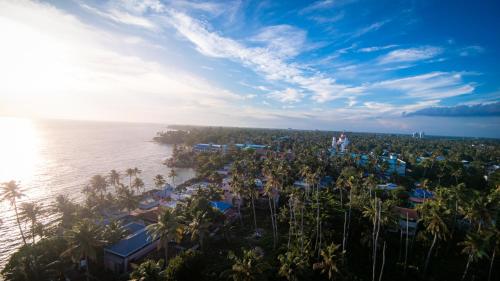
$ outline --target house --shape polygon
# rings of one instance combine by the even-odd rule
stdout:
[[[224,153],[227,152],[227,145],[215,144],[210,143],[206,144],[204,143],[200,143],[193,146],[193,151],[198,152],[220,152]]]
[[[396,184],[391,183],[387,183],[385,184],[381,184],[377,185],[377,189],[386,190],[394,190],[399,186]]]
[[[408,234],[410,236],[414,236],[416,232],[417,228],[418,214],[416,210],[414,209],[399,207],[394,207],[393,211],[398,215],[399,215],[399,224],[398,222],[399,229],[404,235]]]
[[[158,206],[159,205],[159,201],[154,199],[155,198],[150,197],[146,197],[140,201],[138,205],[139,209],[144,210],[149,210],[153,208]]]
[[[210,201],[210,206],[211,206],[219,211],[223,213],[225,213],[231,209],[232,207],[232,205],[226,202],[222,201]]]
[[[104,267],[117,273],[123,273],[129,271],[129,264],[142,258],[157,248],[158,244],[158,240],[153,240],[147,231],[146,226],[140,223],[133,222],[123,226],[130,234],[126,237],[115,244],[107,247],[104,250]]]
[[[251,144],[247,144],[235,144],[235,147],[242,150],[253,150],[258,154],[264,154],[266,153],[269,146],[263,145]]]
[[[406,162],[397,158],[396,154],[391,154],[389,157],[381,156],[382,161],[386,162],[388,165],[387,169],[385,172],[386,175],[391,175],[395,173],[401,176],[405,176],[406,170]]]

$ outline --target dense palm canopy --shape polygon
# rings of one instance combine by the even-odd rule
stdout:
[[[197,182],[206,183],[189,198],[177,201],[176,208],[158,208],[158,223],[146,222],[148,233],[163,252],[152,252],[146,258],[151,260],[134,266],[132,275],[112,276],[103,266],[102,248],[119,240],[124,234],[123,224],[133,217],[140,217],[144,212],[136,209],[139,201],[151,194],[143,195],[139,168],[132,168],[121,172],[125,177],[125,186],[120,180],[120,171],[113,170],[105,177],[96,175],[85,188],[82,203],[76,203],[66,196],[57,197],[50,209],[57,219],[44,235],[23,247],[11,257],[2,276],[8,280],[39,280],[32,276],[48,276],[49,272],[75,273],[83,280],[82,272],[90,267],[92,274],[86,276],[98,280],[115,280],[119,278],[140,280],[450,280],[498,280],[500,264],[498,260],[499,244],[500,171],[493,165],[500,161],[499,142],[493,140],[471,139],[462,140],[441,138],[415,139],[406,136],[350,133],[349,153],[329,155],[332,132],[314,131],[177,127],[177,131],[159,134],[157,141],[178,144],[167,164],[170,168],[193,167],[198,177],[188,183],[179,183],[176,193]],[[1,197],[17,211],[22,196],[18,184],[11,182],[2,184]],[[19,231],[33,230],[32,226],[45,220],[44,215],[32,216],[32,205],[19,215]],[[227,153],[194,152],[190,146],[195,143],[228,143]],[[406,162],[406,175],[390,173],[391,166],[378,156],[395,155]],[[237,149],[233,143],[267,144],[268,150]],[[421,204],[410,200],[416,187],[429,191]],[[216,210],[211,202],[223,200],[235,206],[226,213]],[[48,238],[63,237],[62,244],[44,254],[43,247],[51,247]],[[157,188],[163,187],[168,176],[175,181],[176,172],[164,177],[160,175],[153,179]],[[105,217],[110,213],[119,213],[127,218],[121,224]],[[67,266],[69,254],[76,261],[87,261],[87,267]],[[380,186],[389,182],[396,184],[397,188],[387,189]],[[105,185],[114,186],[116,192],[106,192]]]

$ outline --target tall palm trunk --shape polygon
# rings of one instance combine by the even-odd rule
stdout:
[[[276,241],[275,226],[275,222],[274,220],[275,218],[273,214],[273,210],[271,201],[271,197],[269,194],[268,199],[269,206],[270,212],[271,220],[273,232],[273,249],[277,248],[276,247]]]
[[[381,269],[379,277],[379,281],[382,281],[383,272],[385,264],[385,256],[386,246],[386,242],[384,241],[382,256],[382,262]]]
[[[275,198],[273,197],[273,206],[274,224],[274,230],[276,234],[275,233],[276,239],[276,240],[277,245],[279,241],[278,228],[278,224],[276,202]]]
[[[426,259],[423,274],[424,279],[427,271],[427,270],[429,262],[431,257],[432,251],[434,247],[437,240],[437,234],[435,234],[430,248]]]
[[[90,263],[87,255],[85,255],[86,267],[86,280],[89,281],[90,281],[90,277],[89,264]]]
[[[13,203],[15,211],[17,224],[18,224],[19,229],[24,245],[26,245],[26,239],[23,232],[20,221],[18,213],[17,204],[16,200],[14,199]]]
[[[375,281],[376,264],[377,256],[377,250],[378,242],[380,227],[380,216],[381,208],[380,203],[376,203],[376,211],[374,223],[375,228],[376,232],[374,240],[373,249],[373,255],[372,274],[372,281]]]
[[[35,221],[32,220],[31,223],[32,240],[32,243],[35,244]]]
[[[256,214],[254,201],[254,197],[255,196],[251,195],[251,200],[253,215],[254,219],[254,223],[255,231],[257,231],[257,227]]]
[[[409,234],[409,217],[407,212],[406,215],[406,234],[405,251],[404,268],[405,273],[406,273],[407,263],[408,254]]]
[[[344,221],[343,232],[342,249],[344,253],[346,250],[346,233],[347,217],[347,212],[344,211]]]
[[[490,263],[489,271],[488,276],[488,281],[490,281],[493,267],[495,257],[496,253],[496,249],[495,249],[492,254],[491,260]]]
[[[165,264],[165,268],[168,264],[168,249],[169,245],[168,240],[164,248]]]
[[[290,248],[291,238],[293,226],[293,214],[291,201],[289,201],[290,218],[289,223],[289,227],[288,240],[287,249],[289,250]]]
[[[466,265],[464,272],[462,276],[462,280],[465,280],[465,278],[467,274],[470,264],[472,260],[472,254],[469,254]]]

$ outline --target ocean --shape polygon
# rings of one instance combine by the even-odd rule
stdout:
[[[153,176],[160,174],[167,178],[168,168],[161,163],[172,154],[172,146],[159,144],[152,141],[157,131],[166,130],[166,125],[152,124],[101,122],[54,120],[35,120],[18,118],[0,117],[0,183],[12,180],[18,181],[25,195],[19,202],[34,201],[41,203],[48,209],[58,194],[66,194],[77,202],[82,199],[81,190],[95,174],[107,175],[112,168],[124,175],[125,169],[137,167],[143,172],[138,176],[144,180],[147,189],[154,189]],[[22,244],[13,209],[7,201],[0,202],[0,270],[4,267],[10,255]],[[176,169],[178,176],[174,179],[177,184],[194,177],[193,169]],[[48,214],[39,219],[45,223],[49,223],[55,219]],[[24,226],[28,230],[29,224]]]

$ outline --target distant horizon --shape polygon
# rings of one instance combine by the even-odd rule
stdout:
[[[348,128],[340,129],[299,128],[287,127],[274,127],[242,126],[222,125],[212,124],[214,125],[191,124],[157,122],[128,121],[110,120],[79,119],[59,118],[21,117],[23,116],[4,116],[0,115],[0,118],[13,118],[26,119],[50,122],[77,122],[100,123],[134,124],[135,125],[154,125],[163,126],[167,128],[170,126],[205,127],[241,128],[246,129],[258,129],[281,130],[311,131],[334,132],[342,132],[353,133],[370,134],[393,135],[411,136],[413,133],[424,132],[425,136],[435,138],[455,138],[478,139],[483,139],[500,140],[500,136],[496,137],[480,136],[447,135],[431,134],[425,131],[399,132],[366,131],[358,130],[349,130]]]
[[[500,138],[500,65],[500,36],[494,36],[500,23],[500,1],[402,1],[384,0],[376,2],[359,0],[277,1],[150,0],[146,1],[121,1],[0,0],[0,31],[3,36],[0,48],[0,94],[0,114],[38,118],[53,118],[158,123],[164,120],[187,124],[312,129],[349,128],[353,131],[399,133],[422,131],[435,135]]]

